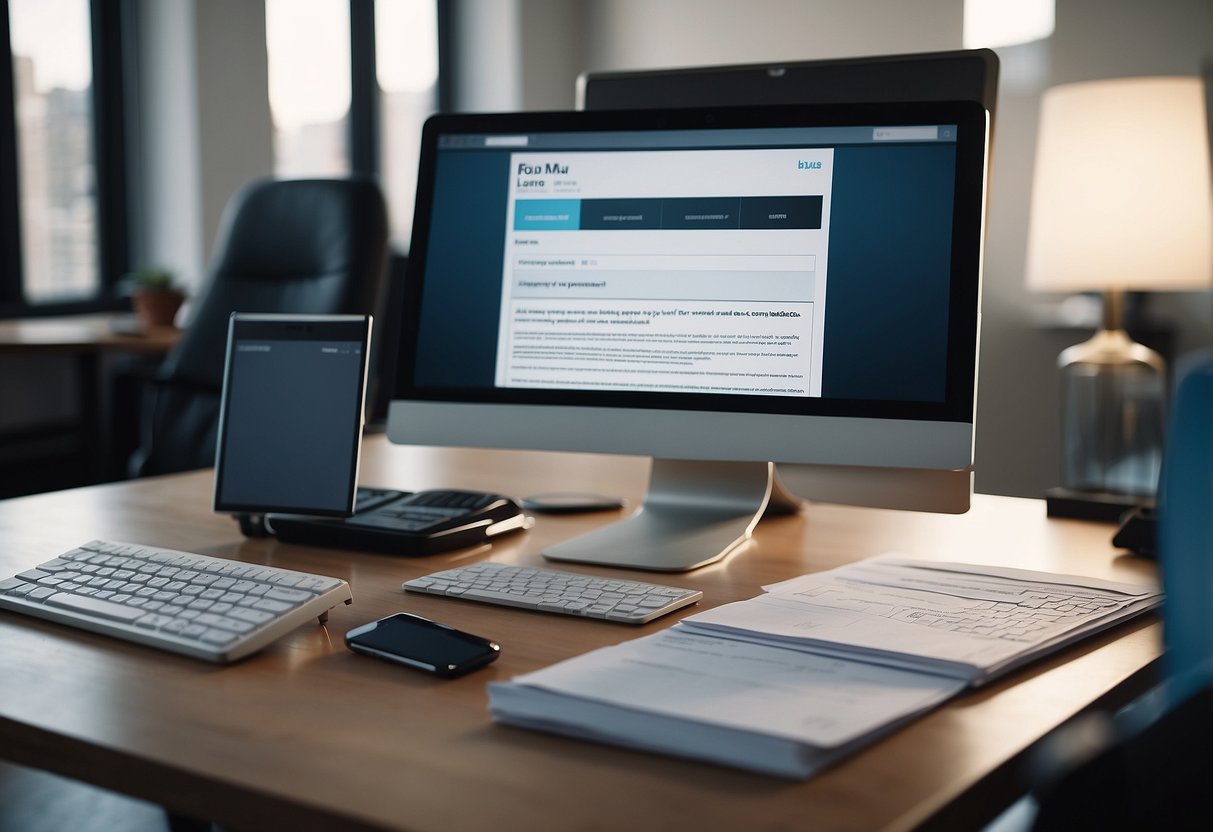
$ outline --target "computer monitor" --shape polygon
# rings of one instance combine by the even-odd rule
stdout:
[[[544,551],[548,558],[674,571],[716,560],[746,539],[762,511],[795,503],[780,487],[772,462],[811,463],[851,468],[967,469],[971,464],[987,123],[987,111],[975,102],[926,103],[434,116],[423,132],[417,208],[401,332],[397,387],[388,415],[388,436],[394,442],[651,455],[655,463],[645,504],[624,522]]]

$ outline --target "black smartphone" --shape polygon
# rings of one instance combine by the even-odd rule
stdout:
[[[496,659],[500,653],[500,646],[492,641],[410,613],[398,613],[355,628],[346,633],[345,644],[354,652],[372,656],[447,677],[458,676],[488,664]]]

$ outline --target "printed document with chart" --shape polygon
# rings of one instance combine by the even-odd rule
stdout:
[[[1162,596],[1155,587],[1056,574],[955,563],[921,561],[886,555],[766,587],[764,595],[694,614],[664,632],[603,649],[489,687],[491,712],[499,721],[545,731],[714,762],[790,778],[804,778],[850,754],[968,688],[1159,605]]]

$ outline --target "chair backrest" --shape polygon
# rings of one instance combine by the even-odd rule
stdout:
[[[1168,831],[1213,829],[1213,751],[1208,740],[1213,734],[1213,687],[1186,688],[1186,697],[1178,701],[1166,682],[1114,714],[1085,714],[1048,739],[1052,745],[1035,750],[1046,781],[1034,794],[1038,808],[1030,832],[1068,832],[1079,829]]]
[[[1159,488],[1159,557],[1165,598],[1163,612],[1166,673],[1180,697],[1213,683],[1213,350],[1204,350],[1187,355],[1176,369],[1176,384]]]
[[[131,460],[130,473],[139,476],[208,467],[213,464],[228,322],[233,311],[311,314],[365,314],[374,312],[386,261],[387,241],[386,205],[380,188],[372,179],[354,177],[339,179],[260,179],[245,186],[232,197],[225,211],[206,282],[197,295],[190,320],[179,342],[164,362],[144,404],[141,445]]]
[[[1043,745],[1038,759],[1043,785],[1038,791],[1039,810],[1032,832],[1091,828],[1098,829],[1213,830],[1213,619],[1213,350],[1188,355],[1175,372],[1177,380],[1160,481],[1158,553],[1163,587],[1164,681],[1114,714],[1086,713]]]

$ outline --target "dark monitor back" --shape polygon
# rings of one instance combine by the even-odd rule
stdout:
[[[979,101],[990,114],[992,135],[996,100],[999,64],[996,53],[988,49],[952,51],[838,59],[656,70],[586,73],[578,79],[577,97],[579,109],[623,109],[778,104],[853,103],[968,100]]]

